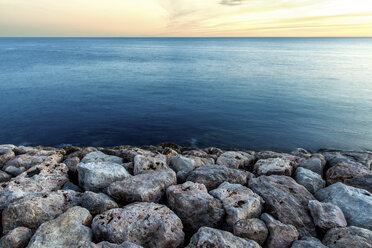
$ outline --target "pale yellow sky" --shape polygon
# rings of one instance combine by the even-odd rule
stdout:
[[[372,36],[372,0],[0,0],[0,36],[163,36],[303,36]]]

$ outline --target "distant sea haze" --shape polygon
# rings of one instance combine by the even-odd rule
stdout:
[[[372,39],[368,38],[0,38],[0,143],[44,145],[68,144],[89,146],[142,145],[152,145],[167,141],[186,146],[238,148],[261,150],[289,151],[297,147],[315,150],[326,147],[340,149],[372,149]]]

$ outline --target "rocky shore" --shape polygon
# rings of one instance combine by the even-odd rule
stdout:
[[[0,247],[6,248],[41,247],[124,248],[146,247],[153,248],[211,248],[265,247],[274,248],[323,248],[372,248],[372,151],[348,151],[322,150],[315,152],[298,149],[290,153],[282,153],[270,151],[257,151],[185,148],[171,143],[166,143],[158,146],[140,147],[123,146],[110,148],[68,146],[60,148],[0,145],[0,209],[2,217]]]

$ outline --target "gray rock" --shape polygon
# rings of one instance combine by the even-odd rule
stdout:
[[[254,168],[253,173],[257,175],[282,175],[291,176],[293,171],[295,167],[295,165],[291,160],[280,158],[269,158],[265,159],[261,159],[257,161],[254,165]]]
[[[32,231],[29,229],[25,227],[17,227],[6,234],[0,241],[0,246],[3,248],[22,248],[26,247],[29,241],[32,236]]]
[[[344,214],[348,224],[372,230],[372,194],[365,190],[356,188],[340,183],[337,183],[322,189],[315,193],[315,197],[320,201],[325,202],[329,202],[337,206],[341,209]]]
[[[222,153],[218,158],[216,162],[218,164],[223,165],[229,168],[238,169],[242,169],[246,170],[251,171],[256,158],[252,155],[248,153],[244,152],[232,151],[227,151],[229,152]]]
[[[320,175],[321,176],[323,176],[323,173],[326,162],[324,156],[320,154],[315,154],[309,158],[303,158],[299,160],[299,167],[307,169],[312,171]]]
[[[169,168],[167,164],[167,159],[165,155],[159,154],[153,157],[149,156],[137,155],[134,158],[134,168],[133,172],[135,176],[136,175],[143,173],[144,171],[155,170],[164,170]]]
[[[169,169],[168,170],[148,171],[111,184],[107,189],[107,193],[112,197],[118,201],[127,203],[140,201],[149,202],[160,202],[164,197],[166,188],[172,185],[177,183],[176,176],[175,172]]]
[[[362,165],[357,165],[345,163],[339,163],[327,170],[326,174],[327,184],[329,185],[337,182],[341,182],[347,185],[367,190],[372,193],[372,171]]]
[[[118,208],[118,204],[110,197],[102,193],[96,193],[89,191],[87,191],[83,193],[81,201],[81,206],[89,210],[92,215],[94,216],[98,214],[100,214],[106,211],[114,208]]]
[[[121,164],[123,163],[123,159],[121,158],[120,157],[107,155],[102,152],[98,151],[93,151],[95,152],[91,152],[85,155],[81,161],[81,163],[88,163],[101,162],[114,163]]]
[[[44,223],[40,226],[32,238],[27,248],[47,248],[56,247],[71,248],[78,247],[88,241],[91,241],[92,235],[90,228],[88,227],[91,222],[92,217],[87,209],[79,207],[73,207],[68,210],[57,218]]]
[[[309,200],[315,200],[312,194],[307,191],[305,187],[296,183],[294,179],[286,176],[281,176],[273,175],[271,176],[261,176],[257,178],[252,178],[249,182],[249,187],[263,198],[265,202],[265,209],[276,218],[284,224],[291,224],[297,228],[301,236],[316,236],[315,227],[309,212],[308,205]]]
[[[221,201],[208,194],[206,187],[202,184],[190,182],[183,183],[185,184],[170,186],[167,190],[167,204],[180,218],[184,224],[184,228],[187,233],[195,233],[201,226],[218,227],[222,222],[225,211],[223,209]]]
[[[13,149],[3,147],[2,149],[0,146],[0,168],[2,168],[4,164],[5,164],[10,160],[14,159],[15,155],[15,153],[11,150]]]
[[[321,241],[313,237],[305,237],[300,240],[295,241],[291,247],[292,248],[328,248],[322,244]]]
[[[233,231],[234,235],[238,236],[242,238],[247,238],[255,241],[262,246],[266,240],[268,235],[268,230],[265,224],[262,220],[255,218],[251,218],[253,219],[244,219],[237,221],[239,222],[234,223]]]
[[[0,171],[0,183],[6,182],[10,180],[11,178],[11,176],[5,172],[4,171]]]
[[[85,243],[81,246],[78,248],[142,248],[142,246],[140,246],[128,241],[126,241],[120,244],[116,244],[105,241],[101,242],[97,244],[95,244],[92,242],[87,242]]]
[[[320,189],[325,187],[325,182],[320,175],[310,170],[300,167],[299,166],[296,170],[295,175],[295,179],[297,183],[304,186],[309,192],[313,194]]]
[[[170,166],[177,174],[177,180],[180,182],[184,182],[186,178],[190,173],[191,171],[195,169],[196,165],[196,163],[194,159],[186,157],[182,155],[177,155],[170,158]]]
[[[204,184],[208,190],[216,189],[221,183],[226,182],[238,184],[246,185],[248,177],[249,177],[250,173],[245,171],[234,169],[228,168],[222,165],[205,165],[200,167],[193,170],[187,178],[187,181],[191,181]]]
[[[261,159],[276,158],[280,158],[292,161],[293,162],[296,164],[297,164],[300,157],[292,155],[293,154],[284,153],[269,151],[263,151],[255,153],[255,155],[256,159],[260,160]]]
[[[59,152],[55,151],[39,150],[40,151],[26,153],[26,154],[19,155],[14,158],[10,160],[4,165],[3,170],[9,173],[14,175],[18,175],[24,171],[36,165],[47,164],[56,164],[61,162],[63,158],[63,154]],[[8,169],[9,166],[12,169]]]
[[[69,181],[67,182],[63,185],[62,190],[72,190],[78,192],[83,192],[83,190],[81,188]]]
[[[266,247],[275,248],[285,248],[290,247],[292,243],[298,239],[299,235],[299,234],[296,228],[292,225],[287,225],[282,223],[274,218],[268,214],[264,213],[266,214],[262,214],[261,218],[265,223],[269,231],[269,233],[268,237],[266,241]]]
[[[80,204],[80,193],[72,191],[56,191],[56,192],[33,194],[35,195],[29,195],[8,205],[2,214],[2,221],[4,234],[13,229],[21,226],[36,230],[41,224],[54,218],[61,214],[69,208]]]
[[[365,229],[352,226],[348,227],[340,228],[334,228],[329,230],[325,235],[323,239],[323,243],[330,248],[372,248],[372,231]]]
[[[327,151],[329,152],[324,152],[323,154],[326,159],[328,167],[332,167],[340,163],[354,164],[355,165],[360,166],[364,166],[369,169],[370,169],[371,164],[372,160],[372,152],[370,151],[364,151],[360,152],[356,151]]]
[[[347,223],[343,213],[341,209],[337,206],[332,204],[333,203],[324,203],[314,200],[310,200],[308,206],[313,219],[316,226],[323,230],[326,230],[337,227],[346,227]]]
[[[68,168],[63,164],[52,164],[50,165],[42,165],[36,166],[16,177],[7,182],[0,184],[0,209],[4,209],[10,203],[27,195],[38,193],[45,193],[57,190],[61,188],[68,180],[68,174],[67,176]]]
[[[92,228],[95,238],[99,241],[108,241],[114,243],[121,243],[125,241],[129,241],[141,246],[152,248],[174,248],[182,246],[184,241],[183,225],[180,219],[168,208],[166,206],[154,203],[135,203],[128,205],[121,209],[112,209],[107,211],[102,214],[98,215],[93,219]]]
[[[119,164],[115,163],[97,162],[91,163],[79,163],[77,166],[79,182],[79,185],[86,190],[98,192],[110,185],[111,183],[130,177],[130,174],[126,171],[124,167]]]
[[[120,157],[123,157],[125,162],[134,162],[134,159],[136,155],[140,155],[147,156],[152,157],[150,156],[155,156],[155,154],[153,152],[139,148],[127,148],[125,149],[121,149],[120,152]]]
[[[77,173],[77,166],[80,162],[80,159],[77,157],[71,157],[66,159],[65,158],[64,162],[69,169],[70,172],[73,173]]]
[[[222,201],[226,214],[226,220],[227,224],[230,228],[232,230],[234,223],[238,221],[243,219],[259,217],[262,211],[264,202],[260,196],[256,194],[250,189],[246,187],[239,184],[231,184],[226,182],[221,184],[218,188],[211,191],[209,193],[216,198]]]
[[[208,227],[201,227],[196,234],[193,235],[189,244],[186,248],[206,248],[210,247],[217,248],[243,248],[241,247],[248,248],[258,248],[262,247],[255,242],[256,241],[244,239],[236,236],[229,232],[216,229]]]

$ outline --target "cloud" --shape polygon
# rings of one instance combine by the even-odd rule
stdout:
[[[223,0],[219,3],[223,5],[234,6],[243,4],[244,0]]]

